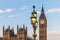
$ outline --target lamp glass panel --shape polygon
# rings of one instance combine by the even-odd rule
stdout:
[[[37,15],[38,14],[34,14],[35,18]]]
[[[32,23],[36,23],[36,19],[34,18],[32,18]]]

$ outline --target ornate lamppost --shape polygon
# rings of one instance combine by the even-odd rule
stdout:
[[[31,22],[34,32],[32,36],[34,37],[34,40],[36,40],[37,34],[36,34],[37,22],[37,13],[35,11],[35,6],[33,6],[33,11],[31,17]]]

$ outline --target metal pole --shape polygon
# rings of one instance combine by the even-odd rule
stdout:
[[[36,32],[36,27],[35,26],[33,27],[34,31],[34,35],[33,33],[34,40],[36,40],[36,35],[37,37]]]

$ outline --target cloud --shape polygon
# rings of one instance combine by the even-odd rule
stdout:
[[[24,10],[28,9],[28,6],[25,5],[23,6],[19,9]]]
[[[0,9],[0,13],[9,13],[14,11],[16,9],[9,8],[4,10],[2,9]]]
[[[20,15],[18,14],[14,14],[7,16],[11,18],[14,17],[18,17]]]
[[[48,10],[44,12],[46,13],[56,12],[60,12],[60,8],[54,8],[50,9],[48,9]],[[40,12],[42,11],[37,11],[38,14],[42,13]]]
[[[56,12],[60,12],[60,8],[56,8],[52,9],[48,9],[45,13]]]
[[[47,40],[60,40],[60,32],[48,32],[47,35]]]
[[[41,11],[37,11],[38,14],[41,14]]]
[[[4,13],[5,11],[1,9],[0,8],[0,13]]]
[[[17,17],[19,15],[9,15],[8,17],[12,18],[13,17]]]
[[[15,9],[10,8],[9,8],[4,11],[9,12],[15,11],[13,10]]]

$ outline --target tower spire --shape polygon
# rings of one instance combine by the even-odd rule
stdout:
[[[40,11],[44,11],[43,4],[42,5],[42,10]]]
[[[44,13],[43,3],[42,5],[41,14],[45,14]]]

